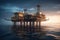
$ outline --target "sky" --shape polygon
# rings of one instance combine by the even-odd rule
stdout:
[[[27,8],[29,13],[35,13],[36,12],[36,6],[37,4],[40,4],[41,7],[40,8],[43,13],[44,14],[49,18],[50,18],[50,22],[51,20],[55,20],[54,23],[56,20],[60,23],[60,21],[59,21],[60,19],[59,18],[60,17],[60,0],[0,0],[0,25],[5,24],[6,25],[6,24],[12,24],[11,21],[7,21],[7,20],[5,20],[5,18],[10,19],[12,15],[13,16],[13,13],[15,13],[15,12],[23,12],[23,10],[24,8]],[[54,19],[55,18],[55,19]],[[57,19],[56,18],[57,18]],[[55,20],[56,19],[56,20]]]

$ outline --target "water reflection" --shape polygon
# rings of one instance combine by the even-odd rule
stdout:
[[[45,40],[45,37],[47,37],[47,35],[50,36],[56,37],[54,38],[56,39],[60,39],[60,35],[59,37],[60,33],[59,30],[60,28],[56,26],[59,26],[58,25],[54,26],[53,27],[51,26],[40,26],[42,27],[42,31],[45,31],[46,33],[46,36],[45,35],[44,38]],[[38,35],[37,37],[39,38]],[[29,26],[29,23],[28,24]],[[49,40],[49,39],[48,38],[48,40]],[[52,40],[53,40],[53,39],[52,38]]]
[[[55,37],[55,38],[60,40],[60,31],[59,30],[60,30],[60,27],[59,28],[60,24],[56,24],[52,26],[46,26],[47,24],[43,26],[41,26],[42,27],[42,30],[46,32],[46,36],[43,37],[41,39],[44,39],[44,40],[46,39],[46,40],[51,40],[49,39],[50,37],[48,38],[48,36],[53,36],[52,38]],[[1,39],[5,40],[5,39],[8,39],[9,40],[10,39],[11,40],[12,39],[12,40],[20,40],[21,39],[22,40],[22,38],[18,38],[18,37],[16,37],[14,33],[11,32],[11,27],[12,27],[12,25],[8,25],[8,26],[7,25],[1,25],[1,27],[0,27],[0,37]],[[36,39],[37,40],[37,39],[40,40],[39,38],[41,37],[38,37],[38,36],[34,36],[34,37],[29,36],[31,40],[32,39],[33,40],[33,39]],[[44,24],[44,23],[43,23]],[[41,25],[42,25],[42,24]],[[15,27],[15,26],[14,26]],[[19,30],[20,30],[20,29]],[[33,38],[33,39],[32,39]],[[48,39],[47,38],[48,38]]]

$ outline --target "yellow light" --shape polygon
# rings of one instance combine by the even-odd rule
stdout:
[[[42,14],[42,12],[39,13]]]
[[[23,17],[23,14],[19,14],[20,17]]]

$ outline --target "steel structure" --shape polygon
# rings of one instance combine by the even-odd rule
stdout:
[[[40,34],[42,32],[41,27],[41,21],[45,21],[46,19],[44,18],[46,18],[44,14],[41,14],[40,9],[40,5],[37,5],[37,10],[36,14],[31,15],[33,14],[28,14],[27,11],[27,9],[24,9],[24,13],[22,12],[18,12],[14,13],[14,15],[15,16],[11,17],[11,21],[14,23],[14,27],[13,28],[17,35],[21,35],[20,34],[22,35],[28,33],[26,34],[37,33],[39,32]],[[18,21],[20,25],[19,26],[15,24],[17,23]]]

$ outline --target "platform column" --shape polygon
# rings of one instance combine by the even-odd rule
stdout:
[[[36,21],[36,33],[38,30],[38,21]]]
[[[32,21],[32,31],[35,32],[34,21]]]
[[[13,22],[13,25],[16,26],[16,22]]]
[[[41,33],[41,22],[39,20],[39,30]]]
[[[23,30],[25,31],[25,20],[24,22],[24,26]]]
[[[26,21],[26,26],[25,30],[28,32],[29,32],[28,23],[28,21]]]
[[[22,21],[20,21],[20,26],[22,32],[23,27],[22,29]]]
[[[30,27],[29,31],[31,31],[31,20],[29,23],[29,29]]]

